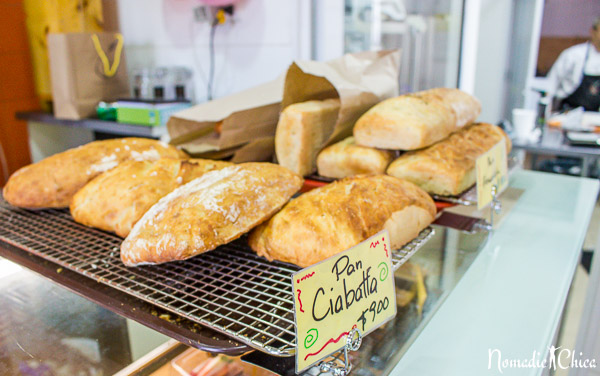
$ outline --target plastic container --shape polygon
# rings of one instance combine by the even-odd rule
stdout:
[[[532,138],[534,129],[536,125],[536,117],[537,115],[535,110],[527,109],[513,109],[512,113],[513,119],[513,125],[515,133],[517,139],[521,141],[528,141]]]
[[[174,67],[170,70],[172,71],[174,90],[175,100],[184,100],[193,101],[193,83],[192,78],[193,74],[191,70],[185,67]]]
[[[133,81],[132,85],[133,97],[137,99],[152,99],[151,82],[150,70],[143,68],[141,69],[135,69],[133,72]]]

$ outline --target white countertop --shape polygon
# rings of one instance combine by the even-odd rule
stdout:
[[[517,171],[511,178],[510,186],[526,190],[461,280],[393,370],[392,375],[446,376],[515,375],[539,375],[543,370],[539,368],[522,368],[498,367],[498,352],[503,360],[530,360],[536,351],[536,359],[542,361],[552,343],[560,322],[561,316],[598,194],[599,184],[597,180],[577,178],[529,171]],[[489,352],[498,349],[492,357],[492,368],[488,370]]]

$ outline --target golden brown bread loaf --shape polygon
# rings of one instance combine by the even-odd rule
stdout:
[[[324,147],[335,126],[340,108],[340,99],[328,99],[326,100],[314,100],[290,105],[281,112],[275,135],[275,150],[279,164],[302,176],[308,175],[316,171],[316,161],[318,152]]]
[[[386,169],[393,157],[393,153],[389,151],[356,145],[353,137],[349,137],[341,141],[325,148],[319,154],[317,160],[318,173],[320,176],[339,179],[340,178],[362,174],[384,174]]]
[[[413,182],[429,193],[443,195],[458,195],[474,184],[476,179],[475,170],[475,163],[477,158],[490,149],[504,138],[507,146],[507,154],[511,148],[510,138],[497,126],[485,123],[480,123],[468,126],[453,134],[448,138],[425,149],[406,153],[391,163],[387,170],[387,174]]]
[[[148,210],[136,224],[121,246],[121,258],[127,266],[159,263],[185,259],[213,249],[239,237],[267,219],[283,206],[295,192],[301,188],[303,179],[285,168],[275,164],[265,163],[244,163],[209,172],[171,192]]]
[[[270,260],[274,259],[306,267],[330,257],[355,245],[384,229],[389,231],[392,248],[396,249],[407,243],[434,220],[436,209],[434,202],[425,192],[410,182],[384,175],[371,175],[346,178],[308,192],[291,201],[268,221],[254,230],[249,237],[249,244],[258,254]]]
[[[156,161],[127,161],[95,178],[75,194],[70,206],[71,213],[75,221],[88,226],[99,228],[106,231],[113,232],[122,237],[126,237],[134,225],[143,215],[153,205],[161,198],[181,185],[185,184],[209,171],[231,166],[230,162],[197,159],[183,160],[171,158],[163,158]]]
[[[460,128],[475,121],[481,111],[481,106],[478,100],[470,95],[457,89],[437,88],[411,94],[407,94],[385,100],[374,106],[357,121],[354,128],[354,135],[357,144],[383,149],[402,150],[413,150],[423,148],[443,139]]]
[[[39,162],[21,168],[12,175],[3,189],[4,198],[12,205],[27,208],[53,208],[68,207],[74,194],[88,182],[101,173],[111,169],[123,162],[129,160],[156,160],[163,157],[184,158],[188,156],[174,147],[165,143],[154,140],[141,138],[124,138],[108,140],[97,141],[51,156]]]

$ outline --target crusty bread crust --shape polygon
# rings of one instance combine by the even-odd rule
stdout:
[[[422,148],[430,145],[445,138],[451,133],[476,120],[481,111],[480,101],[470,95],[457,89],[437,88],[384,100],[367,111],[356,123],[354,129],[354,135],[357,144],[383,149],[400,150],[413,150]]]
[[[511,142],[507,135],[497,126],[485,123],[479,123],[468,126],[453,134],[448,138],[425,149],[406,153],[391,163],[387,170],[388,174],[414,183],[429,193],[443,195],[458,195],[467,189],[475,183],[475,162],[478,157],[490,149],[504,138],[507,146],[507,154],[511,148]]]
[[[293,104],[285,108],[280,115],[275,137],[275,150],[279,164],[302,176],[308,175],[316,171],[316,161],[318,152],[324,147],[328,138],[334,130],[340,108],[340,99],[328,99],[326,100],[315,100]]]
[[[205,173],[200,177],[174,190],[149,209],[136,224],[121,246],[121,258],[127,266],[146,264],[153,264],[185,259],[213,249],[220,245],[230,242],[269,218],[287,202],[291,196],[302,187],[302,178],[283,167],[268,163],[244,163]]]
[[[319,153],[317,160],[318,173],[320,176],[339,179],[340,178],[362,174],[383,174],[393,157],[393,153],[389,151],[356,145],[353,137],[349,137],[326,148]]]
[[[88,182],[98,175],[115,167],[122,162],[129,160],[156,160],[163,157],[182,158],[188,157],[185,153],[168,144],[154,140],[141,138],[124,138],[110,140],[96,141],[49,157],[41,161],[24,167],[14,173],[9,179],[3,190],[4,198],[11,204],[15,206],[35,209],[68,207],[74,194]]]
[[[371,175],[346,178],[308,192],[291,201],[267,222],[255,229],[249,237],[249,244],[258,254],[270,260],[274,259],[306,267],[347,249],[357,244],[385,228],[389,230],[393,246],[397,248],[409,241],[434,220],[436,212],[435,204],[429,195],[410,182],[384,175]]]
[[[127,161],[95,178],[75,194],[70,206],[71,213],[75,221],[87,226],[99,228],[106,231],[113,232],[122,237],[126,237],[132,228],[145,212],[161,198],[181,185],[185,184],[209,171],[225,168],[233,164],[228,162],[198,159],[183,160],[171,158],[163,158],[156,161]]]

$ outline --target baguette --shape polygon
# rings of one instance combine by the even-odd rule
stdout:
[[[75,193],[96,176],[115,167],[126,160],[156,160],[162,157],[185,158],[186,154],[172,146],[155,140],[140,138],[124,138],[91,142],[85,145],[56,154],[36,163],[21,168],[10,177],[3,190],[4,198],[11,204],[15,206],[34,209],[68,207]]]
[[[164,158],[157,161],[127,161],[113,169],[100,175],[87,184],[75,194],[70,206],[71,214],[76,222],[92,227],[115,233],[122,237],[126,237],[132,228],[145,212],[161,198],[181,185],[185,184],[209,171],[231,166],[229,162],[196,159],[184,160],[169,158]]]
[[[293,104],[285,108],[280,115],[275,137],[275,150],[277,158],[279,164],[302,176],[308,175],[316,171],[316,161],[318,152],[324,147],[327,140],[334,130],[340,108],[340,99],[328,99],[323,101],[315,100]]]
[[[135,225],[121,246],[121,260],[128,266],[147,264],[153,264],[185,259],[210,250],[236,239],[270,217],[286,203],[292,195],[302,187],[302,178],[280,166],[268,163],[244,163],[205,173],[200,177],[176,189],[153,205]]]
[[[362,174],[384,174],[387,167],[391,161],[393,156],[392,152],[356,145],[353,137],[349,137],[324,149],[319,154],[317,160],[318,173],[320,176],[337,179]]]
[[[426,147],[445,138],[450,134],[475,121],[481,111],[480,101],[470,95],[457,89],[437,88],[384,100],[367,111],[355,124],[354,135],[357,144],[383,149],[402,150],[413,150]]]
[[[476,159],[503,139],[506,139],[507,153],[511,150],[511,143],[504,131],[495,125],[484,123],[477,123],[469,126],[453,134],[448,138],[423,150],[405,153],[390,164],[387,170],[388,174],[414,183],[429,193],[449,196],[458,195],[474,184],[476,179],[475,168]]]
[[[434,202],[425,192],[410,182],[384,175],[371,175],[346,178],[308,192],[291,201],[267,222],[255,229],[249,237],[249,244],[254,251],[270,260],[278,260],[306,267],[330,257],[355,245],[384,229],[389,231],[392,248],[399,248],[414,238],[435,219],[436,209]]]

